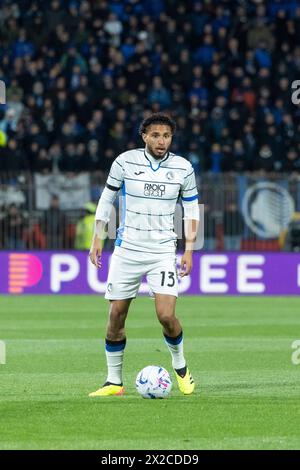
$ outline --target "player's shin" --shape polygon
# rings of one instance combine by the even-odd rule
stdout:
[[[183,351],[183,337],[182,332],[176,337],[170,337],[165,335],[165,340],[172,357],[172,363],[175,373],[179,389],[184,395],[189,395],[194,392],[195,384],[193,378],[186,364]]]
[[[177,371],[183,369],[185,369],[186,365],[186,362],[184,357],[183,344],[183,335],[182,330],[179,335],[175,337],[171,337],[164,334],[165,341],[170,352],[172,357],[172,364],[173,368]]]
[[[122,385],[122,371],[124,352],[126,344],[126,338],[122,339],[124,340],[118,341],[113,341],[106,339],[105,342],[105,348],[108,372],[106,384],[107,383],[118,385]]]

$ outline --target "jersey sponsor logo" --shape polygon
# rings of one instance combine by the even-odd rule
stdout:
[[[163,184],[149,183],[145,183],[144,188],[144,194],[145,196],[149,196],[162,197],[165,193],[165,185]]]

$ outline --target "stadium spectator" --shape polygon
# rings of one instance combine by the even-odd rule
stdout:
[[[85,205],[85,209],[82,218],[78,222],[76,226],[75,249],[82,250],[89,250],[90,248],[91,240],[93,236],[94,232],[94,228],[96,207],[94,203],[90,202]]]
[[[160,105],[160,109],[164,109],[170,106],[171,102],[171,98],[170,93],[163,85],[162,82],[161,77],[157,76],[155,76],[152,83],[152,87],[150,90],[148,100],[149,98],[149,104],[153,105],[151,104],[157,103]]]
[[[209,204],[205,204],[204,207],[204,245],[203,249],[208,251],[212,251],[216,249],[216,223],[214,215],[212,213],[211,208]]]
[[[0,75],[7,85],[7,104],[0,115],[1,140],[9,151],[16,145],[9,140],[17,141],[17,151],[25,157],[13,160],[15,172],[26,168],[25,159],[31,171],[85,171],[90,168],[88,150],[75,145],[98,140],[97,158],[92,157],[92,171],[107,171],[118,150],[139,145],[137,126],[145,111],[166,110],[181,122],[174,143],[175,150],[200,163],[199,171],[225,172],[230,171],[296,171],[285,156],[298,145],[299,108],[291,103],[291,82],[300,76],[300,9],[295,2],[276,1],[260,2],[235,2],[215,1],[175,3],[170,0],[146,2],[139,0],[132,2],[79,0],[75,2],[54,0],[43,10],[37,1],[16,2],[10,0],[0,5],[1,31]],[[53,147],[58,141],[61,149],[53,154]],[[205,141],[200,144],[200,135]],[[234,154],[230,160],[231,148]]]
[[[282,231],[279,238],[279,242],[280,246],[283,251],[287,251],[300,252],[300,212],[295,212],[287,228]]]
[[[51,200],[49,209],[45,210],[41,220],[41,226],[44,233],[46,237],[46,249],[61,249],[63,246],[63,239],[64,233],[62,228],[66,226],[65,214],[61,211],[59,197],[55,195],[53,195]]]
[[[22,170],[27,170],[29,166],[27,161],[26,154],[22,151],[18,145],[18,142],[14,139],[9,139],[8,143],[6,148],[0,149],[0,169],[9,173],[11,172],[16,173]]]
[[[25,248],[24,234],[25,226],[25,220],[23,216],[21,211],[17,205],[13,203],[9,206],[6,214],[1,221],[1,227],[0,232],[3,238],[3,245],[4,249],[13,250],[21,250]]]
[[[224,250],[230,250],[239,251],[241,247],[241,242],[243,233],[244,225],[244,221],[242,216],[238,209],[237,205],[234,203],[230,203],[227,207],[223,214],[223,219],[224,241]]]
[[[0,207],[1,205],[6,208],[13,204],[19,207],[23,207],[26,201],[26,197],[24,193],[21,189],[16,180],[13,179],[8,181],[7,180],[7,184],[0,184]]]

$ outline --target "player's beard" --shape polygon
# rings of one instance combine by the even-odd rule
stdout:
[[[151,156],[157,160],[161,160],[165,157],[168,152],[171,145],[171,144],[167,147],[163,154],[156,154],[154,149],[148,144],[146,144],[146,148],[147,152],[149,152]]]

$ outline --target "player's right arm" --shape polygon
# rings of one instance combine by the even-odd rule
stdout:
[[[119,156],[113,163],[104,189],[99,200],[95,217],[95,222],[94,233],[89,254],[90,260],[97,268],[101,268],[101,257],[103,244],[105,237],[105,227],[109,221],[113,204],[116,198],[117,194],[123,183],[124,177],[124,172],[122,164],[122,158]]]

